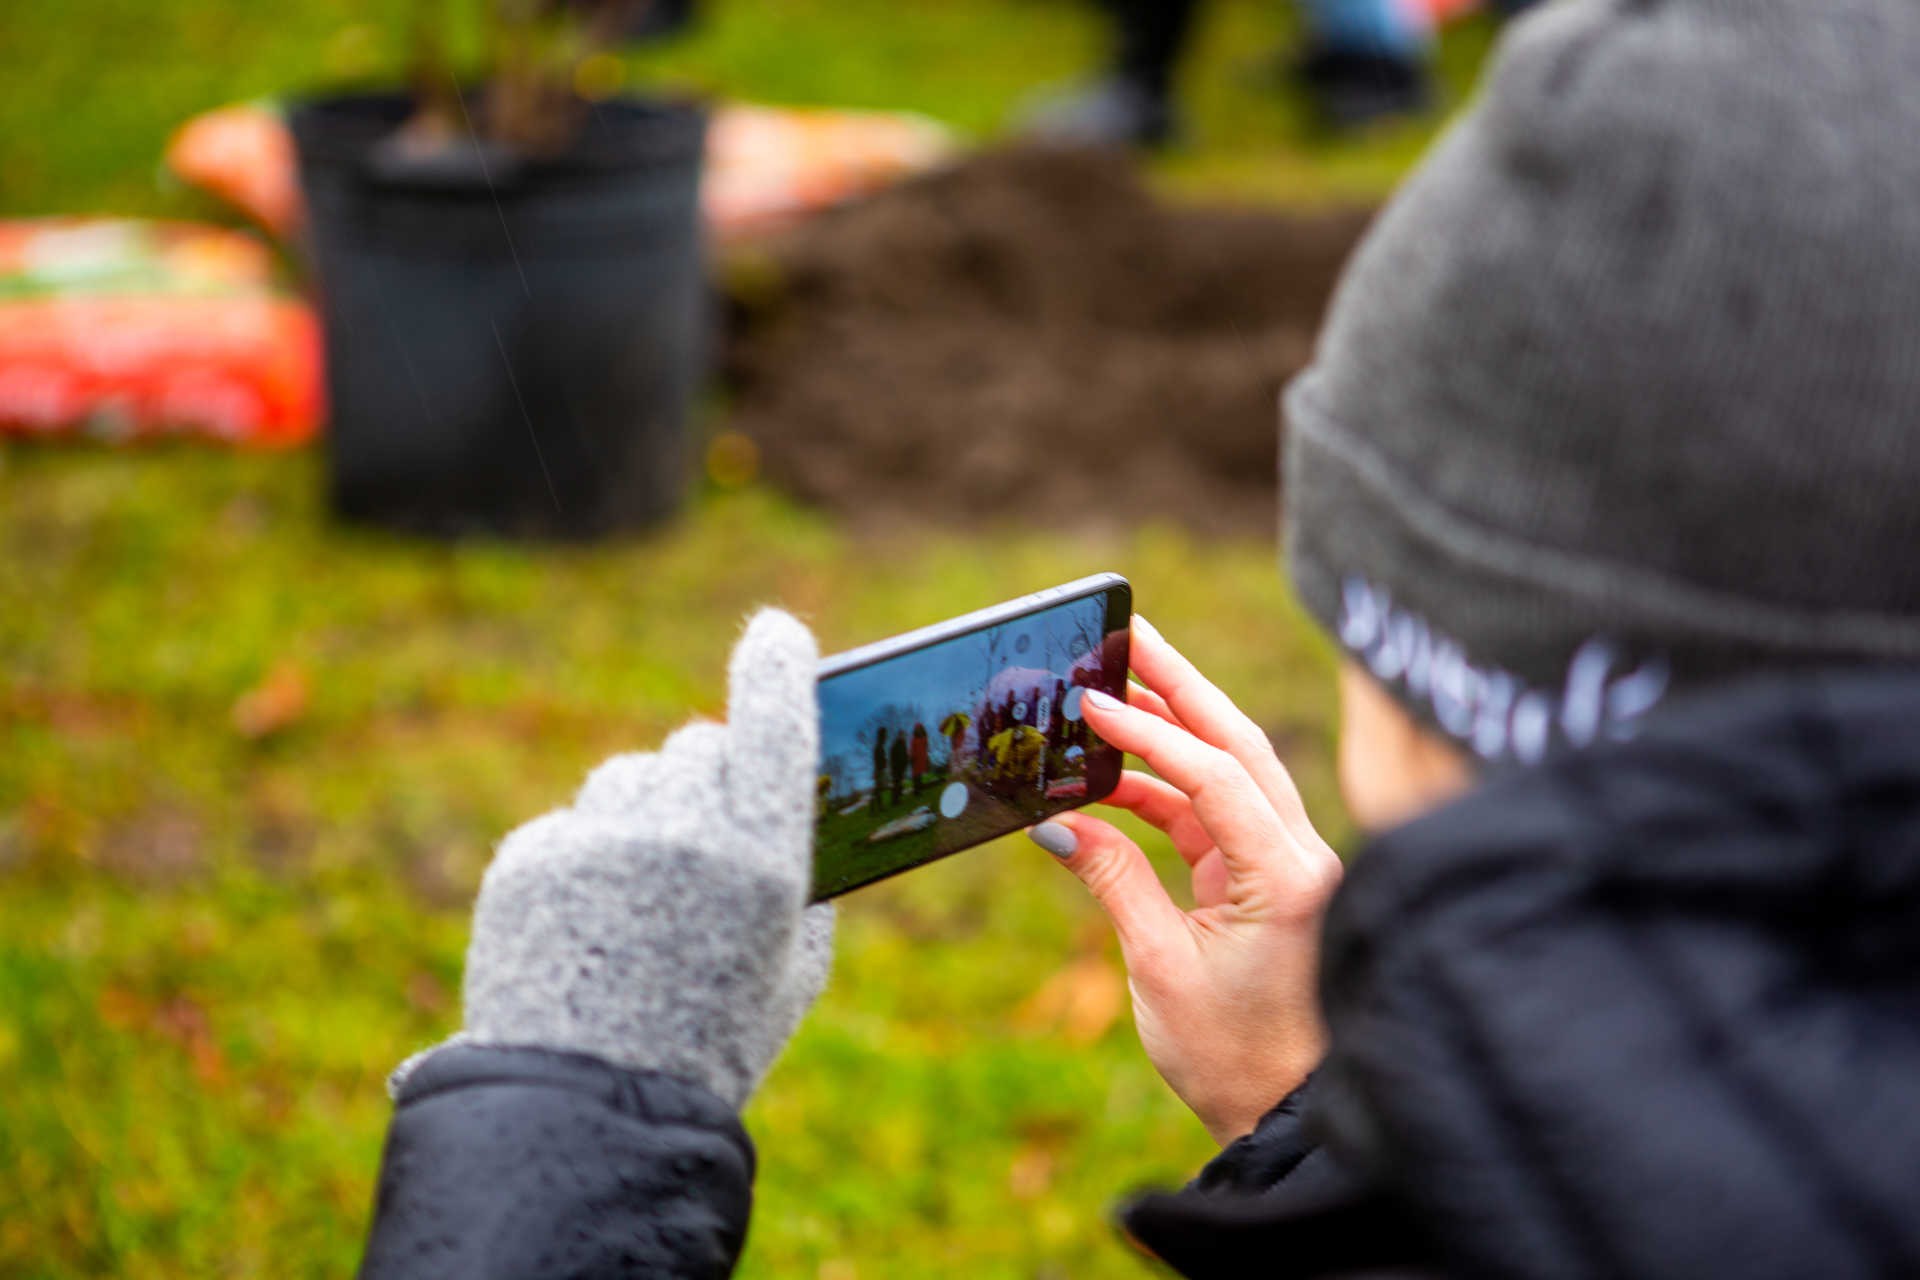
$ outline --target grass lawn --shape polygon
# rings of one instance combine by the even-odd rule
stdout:
[[[0,1275],[345,1275],[358,1257],[387,1109],[381,1078],[402,1055],[455,1029],[466,910],[493,843],[515,823],[561,802],[600,755],[650,744],[686,715],[718,712],[726,645],[756,602],[778,601],[810,618],[831,650],[1102,569],[1131,576],[1140,605],[1276,735],[1318,813],[1332,815],[1329,659],[1289,602],[1269,544],[1203,542],[1161,526],[1102,541],[1013,529],[864,543],[763,488],[698,493],[685,520],[656,536],[590,549],[426,545],[332,527],[321,515],[317,457],[0,447],[0,1083]],[[1105,1224],[1112,1199],[1135,1184],[1183,1178],[1211,1146],[1138,1053],[1109,936],[1078,884],[1018,838],[967,853],[846,900],[836,981],[746,1116],[763,1152],[747,1275],[1126,1276],[1142,1270]],[[173,122],[219,102],[396,66],[407,6],[390,0],[7,0],[0,36],[0,215],[60,211],[198,212],[201,206],[156,182],[154,160]],[[987,136],[1030,86],[1072,75],[1097,49],[1097,28],[1081,6],[1037,0],[719,0],[698,38],[652,58],[652,73],[773,100],[917,107]],[[1197,146],[1159,167],[1181,189],[1306,200],[1380,192],[1426,137],[1415,127],[1336,152],[1304,137],[1297,106],[1252,79],[1289,24],[1269,3],[1235,0],[1215,7],[1192,76]],[[1487,40],[1476,26],[1448,43],[1456,84]]]
[[[918,829],[904,829],[879,841],[872,838],[889,825],[911,820],[922,810],[935,815],[948,775],[943,770],[930,776],[922,793],[910,789],[895,802],[884,789],[859,797],[859,808],[849,814],[843,806],[828,809],[816,822],[814,846],[816,885],[836,887],[873,881],[902,867],[914,867],[941,855],[939,850],[970,841],[978,842],[1009,824],[1004,816],[987,803],[974,803],[954,820],[934,821]]]

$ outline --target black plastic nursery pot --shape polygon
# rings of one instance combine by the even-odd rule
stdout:
[[[596,104],[575,148],[558,158],[531,160],[469,137],[428,159],[399,157],[386,141],[413,110],[398,95],[320,98],[298,105],[290,117],[308,209],[309,248],[327,353],[329,486],[333,509],[344,518],[435,535],[481,534],[581,538],[658,523],[679,508],[688,480],[688,415],[705,367],[709,317],[698,198],[706,117],[692,105],[621,101]]]

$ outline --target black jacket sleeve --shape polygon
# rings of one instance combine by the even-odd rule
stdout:
[[[671,1076],[619,1069],[595,1058],[537,1050],[454,1044],[434,1053],[408,1077],[399,1092],[384,1152],[371,1233],[359,1273],[363,1280],[433,1277],[724,1277],[731,1272],[743,1243],[750,1210],[754,1152],[733,1111],[711,1093]]]
[[[1134,1242],[1185,1276],[1407,1276],[1429,1257],[1428,1245],[1399,1209],[1314,1137],[1315,1078],[1311,1077],[1258,1122],[1254,1131],[1230,1144],[1182,1191],[1143,1194],[1123,1207],[1120,1224]]]
[[[1189,1191],[1199,1195],[1259,1194],[1275,1190],[1284,1179],[1295,1192],[1311,1187],[1339,1196],[1353,1189],[1349,1176],[1310,1134],[1306,1118],[1307,1103],[1313,1092],[1314,1080],[1311,1076],[1260,1120],[1253,1131],[1225,1147],[1190,1184]]]

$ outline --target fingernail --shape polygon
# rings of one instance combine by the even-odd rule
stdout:
[[[1135,613],[1132,618],[1133,626],[1150,638],[1157,639],[1162,638],[1156,627],[1142,615]]]
[[[1100,690],[1089,688],[1085,696],[1086,700],[1099,709],[1109,711],[1118,709],[1122,704],[1110,694]]]
[[[1062,823],[1047,821],[1030,828],[1028,834],[1032,841],[1055,856],[1063,859],[1071,856],[1077,849],[1077,837],[1073,831]]]

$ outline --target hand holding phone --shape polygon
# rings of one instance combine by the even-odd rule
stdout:
[[[1047,845],[1086,886],[1112,921],[1128,971],[1136,1028],[1154,1066],[1223,1145],[1243,1134],[1310,1072],[1326,1049],[1316,985],[1321,915],[1341,879],[1341,860],[1315,829],[1298,789],[1260,726],[1141,618],[1133,621],[1132,673],[1139,682],[1125,702],[1088,702],[1087,712],[1103,739],[1143,761],[1153,772],[1127,770],[1107,801],[1162,831],[1191,872],[1191,908],[1175,902],[1140,846],[1113,824],[1091,813],[1068,813],[1053,824],[1065,838]]]
[[[1089,689],[1124,698],[1132,598],[1126,580],[1104,573],[827,659],[820,667],[821,750],[812,899],[822,900],[1012,832],[1109,795],[1119,781],[1122,754],[1088,730],[1081,705]]]

